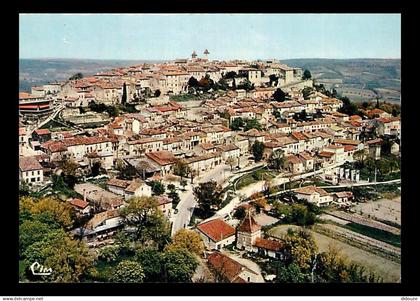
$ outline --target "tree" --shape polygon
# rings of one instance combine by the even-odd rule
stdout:
[[[356,105],[352,102],[350,100],[348,97],[341,97],[340,99],[342,100],[343,104],[344,105],[337,110],[337,111],[348,115],[350,116],[354,115],[358,115],[361,114]]]
[[[353,158],[358,162],[360,167],[362,167],[364,166],[364,162],[366,158],[368,153],[367,149],[364,149],[356,151],[353,154]]]
[[[84,278],[90,275],[93,270],[93,263],[96,257],[89,249],[84,242],[73,240],[62,228],[48,233],[43,239],[34,243],[28,247],[24,253],[25,258],[24,261],[27,267],[31,266],[34,262],[37,262],[45,267],[52,269],[52,274],[47,276],[40,276],[44,281],[61,282],[79,282]]]
[[[71,205],[67,203],[51,197],[44,197],[37,201],[36,202],[32,200],[32,204],[27,203],[30,214],[35,215],[43,215],[43,217],[47,216],[51,217],[50,221],[50,226],[54,227],[53,223],[57,223],[62,227],[66,229],[70,229],[73,224],[73,209]]]
[[[209,182],[201,183],[196,188],[195,186],[193,191],[198,203],[199,208],[201,209],[206,216],[211,214],[213,206],[218,206],[222,203],[221,194],[221,189],[214,180]]]
[[[24,220],[22,224],[19,227],[19,252],[22,257],[24,252],[29,246],[38,241],[40,241],[50,232],[57,229],[57,226],[53,226],[42,222],[38,220]]]
[[[161,281],[162,267],[162,253],[154,248],[147,247],[143,247],[136,250],[136,258],[139,262],[143,268],[143,271],[145,275],[144,282],[157,282]]]
[[[124,81],[123,88],[123,90],[121,102],[124,106],[127,102],[127,91],[126,84]]]
[[[100,249],[98,257],[101,260],[109,263],[110,262],[115,262],[117,259],[120,251],[120,247],[117,245],[110,245],[112,246],[107,246],[103,248]]]
[[[161,95],[161,91],[159,89],[155,91],[154,94],[155,97],[159,97]]]
[[[165,192],[165,188],[164,184],[163,184],[159,181],[151,181],[147,183],[151,187],[153,194],[157,195],[161,195]]]
[[[268,159],[268,166],[276,170],[280,170],[283,168],[285,160],[284,157],[284,151],[280,150],[277,150],[273,152]]]
[[[296,232],[290,229],[290,230],[282,239],[284,243],[284,247],[286,252],[286,262],[291,263],[296,263],[301,270],[306,270],[311,269],[312,261],[318,251],[318,250],[313,237],[308,231],[301,230]]]
[[[166,246],[164,250],[172,250],[185,249],[194,254],[201,256],[204,251],[204,247],[203,242],[200,235],[196,232],[191,230],[185,229],[181,229],[175,233],[175,234],[172,238],[172,243]]]
[[[244,90],[249,91],[253,89],[254,89],[254,84],[253,84],[247,79],[244,80],[244,81],[240,83],[237,87],[239,89],[246,89]]]
[[[98,162],[94,162],[91,168],[91,175],[94,177],[99,175],[100,174],[101,166],[101,161],[96,161]]]
[[[230,127],[232,130],[237,131],[241,129],[244,125],[244,122],[242,118],[241,117],[237,117],[239,118],[236,118],[231,122]]]
[[[186,177],[187,177],[191,170],[189,166],[185,160],[177,160],[173,166],[173,173],[176,175],[180,176],[181,178]]]
[[[256,118],[252,118],[254,119],[250,119],[246,120],[246,125],[245,123],[244,131],[247,131],[251,129],[256,129],[260,131],[262,130],[261,124],[260,124]]]
[[[124,260],[119,263],[116,267],[110,279],[111,282],[124,283],[142,283],[145,276],[143,270],[142,266],[137,262],[129,260]]]
[[[178,249],[176,250],[168,250],[164,252],[163,257],[163,265],[165,277],[168,282],[191,282],[191,279],[198,265],[198,262],[194,255],[185,249]]]
[[[145,244],[145,243],[155,245],[159,248],[163,248],[169,240],[170,234],[170,228],[168,223],[162,212],[158,207],[158,201],[153,197],[148,197],[142,196],[140,197],[134,197],[128,200],[128,205],[120,209],[120,215],[127,229],[132,235],[135,241]]]
[[[192,76],[188,81],[188,86],[192,88],[194,88],[194,90],[199,87],[199,83],[197,79],[196,78]]]
[[[107,106],[106,109],[106,111],[110,117],[115,117],[119,116],[120,113],[118,108],[115,106]]]
[[[303,73],[302,79],[306,80],[312,78],[311,72],[309,70],[305,69]]]
[[[180,184],[183,188],[184,191],[185,189],[185,188],[187,185],[187,181],[186,180],[182,180],[181,179]]]
[[[231,171],[233,170],[233,166],[236,164],[237,160],[235,158],[231,157],[229,157],[226,162],[227,162],[227,163],[230,167]]]
[[[275,101],[281,102],[285,101],[286,95],[280,88],[277,88],[275,92],[274,92],[272,96]]]
[[[81,79],[83,78],[83,74],[79,72],[75,74],[70,77],[69,80],[76,80]]]
[[[227,72],[224,76],[225,79],[233,79],[237,77],[237,73],[234,71],[231,71]]]
[[[309,276],[309,274],[303,273],[298,265],[294,263],[292,263],[287,266],[283,265],[281,265],[277,270],[277,272],[275,280],[276,283],[301,283],[308,282]]]
[[[255,142],[252,146],[252,151],[254,158],[255,162],[258,162],[262,160],[264,151],[264,145],[262,142],[256,141]]]

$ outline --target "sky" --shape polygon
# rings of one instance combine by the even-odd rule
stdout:
[[[200,58],[206,48],[210,51],[209,60],[220,60],[239,59],[249,60],[260,59],[327,58],[401,58],[401,16],[397,14],[128,14],[80,14],[76,15],[62,14],[19,14],[19,58],[72,58],[95,59],[158,60],[169,60],[189,57],[194,49]]]

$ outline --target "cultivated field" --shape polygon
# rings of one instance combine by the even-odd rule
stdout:
[[[398,282],[401,276],[401,265],[397,263],[361,249],[340,241],[318,233],[311,231],[318,246],[320,252],[327,251],[330,245],[334,246],[350,259],[368,268],[375,272],[383,278],[385,282]],[[269,234],[274,237],[279,237],[287,233],[287,228],[299,229],[299,226],[289,225],[280,225],[270,230]]]
[[[401,198],[400,196],[393,199],[382,199],[373,202],[361,203],[352,208],[354,212],[355,212],[364,216],[381,221],[389,222],[394,224],[401,225]]]

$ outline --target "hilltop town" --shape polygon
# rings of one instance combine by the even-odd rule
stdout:
[[[85,242],[84,255],[97,265],[98,274],[86,276],[84,271],[56,281],[79,281],[82,276],[99,281],[111,281],[104,266],[122,256],[140,258],[146,281],[162,281],[161,272],[151,272],[152,259],[163,252],[162,265],[191,260],[191,269],[181,275],[166,271],[164,281],[225,282],[272,282],[337,281],[325,273],[314,276],[317,260],[328,261],[320,255],[334,241],[348,257],[363,267],[371,263],[380,267],[373,272],[386,282],[398,282],[400,273],[400,152],[401,120],[398,106],[376,102],[357,105],[347,98],[338,97],[336,92],[314,82],[310,71],[288,66],[277,60],[241,61],[213,61],[207,48],[199,55],[194,50],[189,58],[154,64],[143,64],[114,69],[87,77],[79,73],[67,80],[32,87],[31,93],[19,92],[19,171],[21,212],[33,216],[43,210],[60,211],[60,227],[75,240]],[[313,242],[308,252],[315,256],[298,259],[290,246],[303,241]],[[21,249],[21,262],[32,258],[29,244]],[[359,277],[340,281],[373,281],[377,278],[349,272]],[[297,266],[274,266],[278,262],[296,262]],[[293,278],[292,268],[297,268],[302,277]],[[62,221],[64,211],[73,222]],[[26,230],[35,221],[33,217],[26,225]],[[179,251],[179,244],[191,252]]]

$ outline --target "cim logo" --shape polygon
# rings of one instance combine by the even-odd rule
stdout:
[[[52,274],[52,268],[47,268],[37,262],[34,262],[30,267],[31,270],[33,275],[42,276],[47,276]]]

